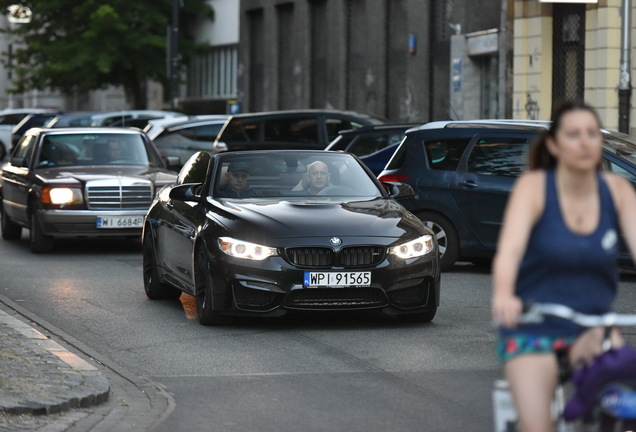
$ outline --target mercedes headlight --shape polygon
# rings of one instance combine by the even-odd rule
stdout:
[[[429,253],[433,250],[434,244],[432,236],[427,234],[416,239],[390,248],[389,253],[397,256],[400,258],[405,259],[423,256]]]
[[[277,249],[232,238],[228,237],[218,237],[218,243],[221,250],[228,255],[239,258],[254,260],[263,260],[271,256],[277,255]]]
[[[60,187],[46,187],[42,189],[41,199],[44,204],[50,204],[58,206],[62,206],[83,204],[84,202],[82,190],[78,188]]]

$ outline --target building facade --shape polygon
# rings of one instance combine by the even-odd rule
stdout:
[[[239,17],[240,1],[234,0],[208,0],[215,12],[215,18],[213,22],[203,18],[194,23],[190,30],[193,34],[196,42],[208,46],[205,50],[192,59],[183,80],[180,98],[180,107],[184,112],[196,114],[205,113],[224,113],[230,109],[227,103],[237,101],[238,92],[237,81],[238,73]]]
[[[238,95],[246,111],[254,111],[305,108],[329,108],[354,110],[385,117],[395,121],[424,121],[454,118],[450,94],[450,60],[451,36],[459,31],[468,33],[500,28],[502,0],[242,0],[240,14],[240,44],[238,70]],[[464,89],[470,89],[474,83],[467,81]]]
[[[606,128],[619,131],[619,116],[620,110],[619,91],[621,80],[621,64],[626,65],[624,72],[630,77],[634,73],[630,63],[621,62],[621,53],[624,49],[630,59],[634,43],[634,32],[631,26],[623,33],[623,7],[632,3],[624,0],[600,0],[596,3],[582,4],[541,3],[537,1],[515,0],[513,5],[514,33],[514,72],[512,101],[514,117],[522,119],[549,119],[553,105],[565,99],[577,99],[586,101],[597,108]],[[634,112],[628,99],[625,115],[633,120]],[[632,134],[636,131],[628,122],[625,132]],[[633,22],[634,6],[629,9],[629,21]],[[623,34],[627,35],[627,44],[622,43]]]

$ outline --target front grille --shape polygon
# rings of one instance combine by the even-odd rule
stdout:
[[[339,260],[340,266],[345,267],[356,267],[374,265],[379,264],[384,258],[385,248],[379,247],[349,247],[341,250],[338,256]]]
[[[334,263],[334,251],[329,248],[322,248],[319,247],[315,248],[293,248],[287,249],[287,256],[289,261],[294,265],[306,267],[331,267]]]
[[[331,267],[335,266],[346,267],[359,267],[377,265],[384,259],[386,249],[382,247],[372,246],[365,246],[363,247],[347,247],[337,252],[329,248],[320,247],[290,248],[286,250],[287,259],[294,265],[304,267]]]
[[[333,309],[379,307],[387,305],[388,303],[386,296],[380,289],[372,288],[310,288],[292,291],[285,300],[285,307],[292,308]]]
[[[91,209],[103,210],[134,209],[143,210],[148,209],[153,198],[151,185],[110,185],[108,186],[87,186],[88,207]]]

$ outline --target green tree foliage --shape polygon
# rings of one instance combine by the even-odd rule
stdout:
[[[14,49],[11,58],[5,52],[1,61],[13,71],[12,90],[18,93],[33,89],[51,88],[69,94],[104,88],[109,85],[121,85],[135,108],[145,108],[145,82],[149,79],[167,84],[166,68],[167,36],[172,16],[173,0],[0,0],[0,12],[9,14],[9,6],[17,4],[28,7],[32,14],[30,22],[12,25],[6,31],[12,35]],[[197,48],[186,29],[195,18],[203,16],[213,19],[213,10],[205,0],[180,0],[180,32],[179,49],[184,65]]]

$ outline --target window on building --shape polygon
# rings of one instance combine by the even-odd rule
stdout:
[[[585,14],[586,8],[585,4],[553,4],[553,80],[552,97],[555,102],[567,99],[571,100],[582,99],[584,95],[585,40]]]
[[[231,45],[232,46],[214,47],[194,59],[189,70],[188,81],[188,96],[192,98],[219,99],[235,98],[237,94],[237,46]]]

